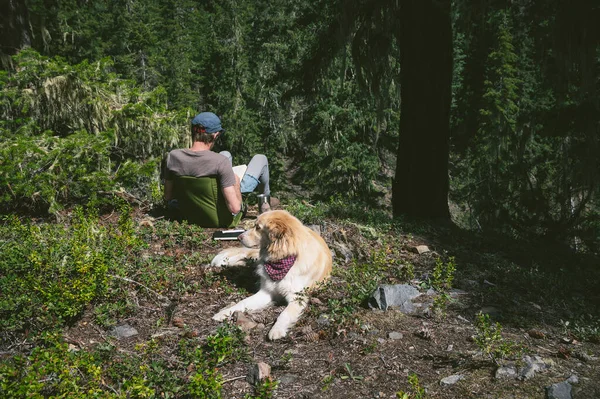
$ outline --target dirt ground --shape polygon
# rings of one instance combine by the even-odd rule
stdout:
[[[456,255],[457,271],[454,286],[459,289],[442,316],[406,315],[396,310],[372,310],[365,306],[357,309],[350,320],[342,325],[328,322],[324,316],[328,314],[328,301],[345,282],[335,276],[327,291],[321,291],[311,301],[310,309],[286,338],[271,343],[265,337],[283,306],[247,316],[259,324],[248,332],[246,340],[248,359],[220,367],[224,379],[223,398],[243,398],[245,394],[254,392],[244,377],[252,363],[264,362],[270,365],[272,377],[280,382],[274,398],[395,398],[398,391],[414,392],[408,382],[408,375],[415,372],[428,398],[545,398],[545,387],[576,375],[579,381],[573,388],[573,398],[600,398],[600,344],[576,340],[560,324],[560,319],[567,316],[572,309],[571,302],[558,303],[544,294],[544,290],[525,281],[490,267],[489,258],[508,258],[515,248],[475,236],[458,233],[452,229],[431,229],[415,233],[406,228],[398,238],[402,260],[415,264],[415,285],[420,277],[430,272],[437,254]],[[176,349],[180,337],[190,333],[201,342],[220,325],[210,318],[219,309],[248,295],[255,290],[257,280],[251,268],[234,268],[211,271],[223,279],[207,287],[208,260],[222,248],[237,244],[233,242],[212,242],[209,228],[206,240],[191,248],[164,247],[162,239],[156,237],[149,244],[147,257],[162,253],[180,258],[201,252],[206,262],[184,269],[186,284],[198,283],[206,288],[172,300],[174,304],[168,313],[159,299],[150,294],[139,297],[137,313],[119,322],[128,324],[138,329],[139,335],[117,341],[109,336],[109,332],[94,323],[92,315],[88,314],[65,332],[68,341],[82,347],[90,347],[108,340],[125,353],[153,337],[161,341],[161,356],[177,363]],[[503,324],[502,336],[522,346],[524,354],[537,355],[547,360],[551,367],[528,380],[496,379],[494,375],[497,367],[481,352],[473,340],[475,315],[483,309]],[[351,223],[342,226],[330,221],[321,225],[322,235],[331,246],[338,230],[343,229],[354,243],[354,259],[377,246],[379,240],[367,239],[362,231]],[[583,285],[572,301],[583,300],[582,304],[593,303],[599,296]],[[442,386],[440,379],[457,374],[464,377],[451,386]],[[348,261],[338,254],[334,259],[334,268],[346,268],[353,260]],[[427,245],[432,251],[420,255],[410,250],[416,245]],[[141,212],[136,217],[137,223],[153,219]],[[247,221],[249,227],[253,220],[251,216]]]

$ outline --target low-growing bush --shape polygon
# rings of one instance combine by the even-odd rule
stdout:
[[[38,331],[47,328],[58,327],[81,313],[88,304],[107,293],[109,286],[109,274],[122,266],[129,253],[141,245],[128,225],[129,211],[124,208],[121,225],[122,230],[109,228],[100,224],[96,213],[92,210],[86,211],[82,208],[75,208],[69,225],[43,223],[37,224],[24,224],[16,217],[6,217],[0,227],[2,250],[0,254],[0,322],[1,338],[7,338],[7,334],[28,330]]]

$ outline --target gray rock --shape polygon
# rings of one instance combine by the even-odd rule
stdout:
[[[577,375],[573,374],[567,380],[567,382],[573,385],[577,385],[579,383],[579,379]]]
[[[378,308],[386,311],[390,307],[396,307],[402,312],[407,314],[414,313],[415,308],[411,301],[413,299],[422,294],[414,287],[406,284],[398,284],[396,285],[381,285],[376,288],[369,301],[369,306],[372,308]]]
[[[284,374],[279,378],[279,382],[284,385],[293,383],[294,382],[297,380],[297,376],[292,374]]]
[[[388,334],[388,338],[394,340],[401,340],[403,338],[403,334],[399,332],[391,332]]]
[[[354,254],[351,248],[346,244],[342,242],[335,242],[331,244],[331,246],[335,255],[340,257],[344,259],[346,261],[344,262],[349,262],[354,256]]]
[[[249,366],[248,373],[246,377],[246,381],[253,385],[257,385],[266,378],[270,377],[271,367],[267,364],[263,362],[258,362],[260,363],[253,364]]]
[[[517,378],[517,371],[516,367],[512,366],[502,366],[504,367],[500,367],[496,370],[495,377],[497,379],[513,379]]]
[[[321,326],[326,327],[330,325],[331,323],[331,321],[328,315],[324,314],[322,314],[318,317],[317,322],[317,324]]]
[[[460,374],[455,374],[457,375],[452,375],[448,377],[443,378],[439,383],[443,386],[450,386],[455,384],[459,381],[463,379],[464,379],[464,375]]]
[[[519,372],[518,378],[521,380],[526,380],[530,379],[534,377],[536,372],[545,370],[550,368],[553,362],[547,361],[538,356],[531,357],[529,356],[524,356],[523,360],[525,365]]]
[[[127,324],[124,324],[114,327],[110,334],[119,339],[126,338],[137,335],[139,334],[137,330],[133,327]]]
[[[572,389],[571,385],[566,381],[560,383],[554,384],[546,388],[546,395],[547,399],[572,399],[571,389]]]

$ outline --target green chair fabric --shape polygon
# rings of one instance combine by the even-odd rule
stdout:
[[[179,214],[182,219],[202,227],[211,227],[230,228],[235,226],[241,221],[243,211],[234,217],[229,210],[222,192],[219,188],[218,180],[216,176],[202,177],[199,178],[186,176],[179,176],[174,179],[174,198],[177,198],[179,203]]]

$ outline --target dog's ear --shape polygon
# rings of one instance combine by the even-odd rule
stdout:
[[[274,218],[269,221],[268,226],[269,237],[272,242],[283,239],[286,235],[290,233],[290,229],[287,223],[283,220],[279,218]]]

